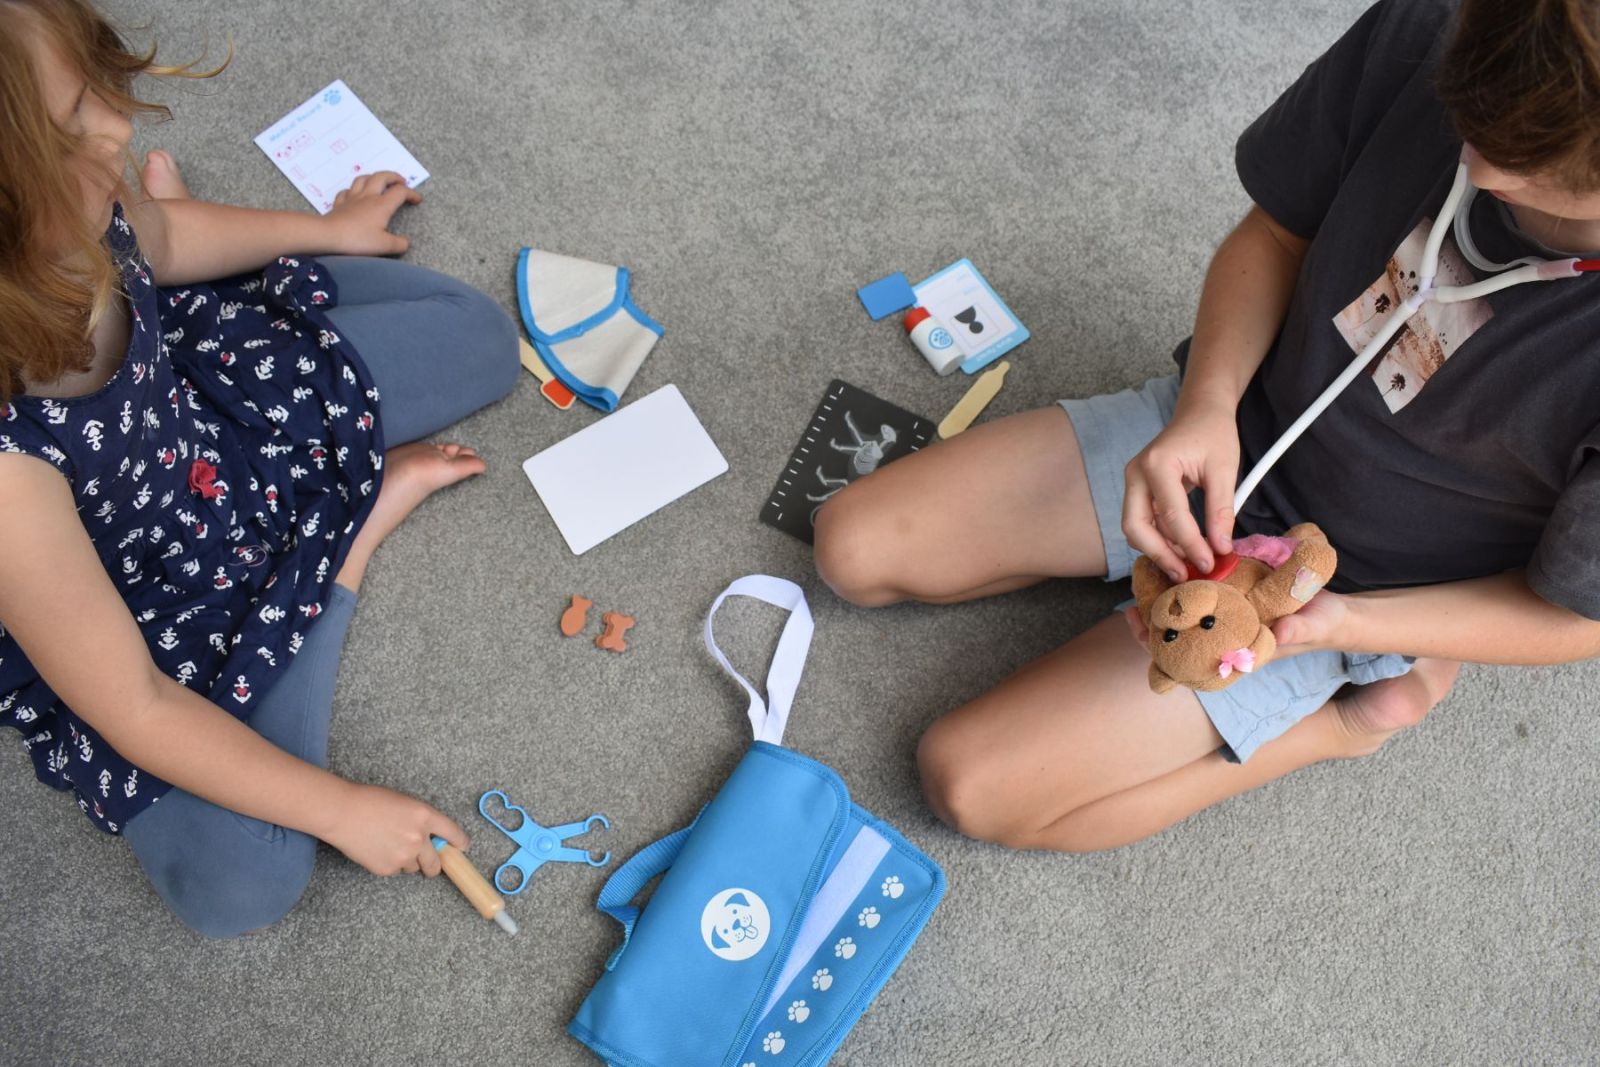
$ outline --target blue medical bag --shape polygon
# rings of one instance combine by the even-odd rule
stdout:
[[[886,824],[853,803],[837,773],[780,745],[811,637],[812,623],[802,590],[792,582],[757,574],[737,580],[715,602],[704,627],[708,648],[750,695],[749,717],[757,740],[692,824],[644,848],[614,873],[601,891],[598,906],[621,922],[625,937],[568,1030],[609,1064],[624,1067],[815,1065],[825,1063],[910,949],[945,891],[940,868]],[[751,596],[790,611],[767,681],[769,706],[716,648],[711,627],[717,607],[730,595]],[[662,880],[643,909],[631,902],[658,874]]]

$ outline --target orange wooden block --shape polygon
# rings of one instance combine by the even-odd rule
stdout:
[[[602,615],[602,622],[605,628],[603,633],[596,638],[595,643],[598,648],[619,653],[626,651],[627,646],[623,638],[626,631],[636,623],[634,617],[616,612],[607,612]]]
[[[548,401],[559,409],[566,410],[571,408],[576,398],[571,389],[555,377],[534,348],[525,340],[519,338],[520,360],[523,366],[541,382],[539,392]]]
[[[554,379],[541,384],[539,392],[544,397],[560,410],[570,409],[574,404],[576,397],[569,387],[558,379]]]

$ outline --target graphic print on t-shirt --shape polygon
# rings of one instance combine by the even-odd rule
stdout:
[[[1428,303],[1412,317],[1366,368],[1392,414],[1407,406],[1456,349],[1494,316],[1485,299],[1451,304]],[[1394,310],[1418,289],[1417,270],[1434,220],[1425,217],[1388,260],[1384,274],[1333,319],[1336,328],[1357,353],[1379,332]],[[1451,235],[1447,235],[1440,252],[1436,286],[1466,285],[1475,280]]]

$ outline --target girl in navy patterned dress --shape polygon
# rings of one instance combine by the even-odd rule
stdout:
[[[417,441],[509,391],[517,378],[516,328],[489,298],[431,271],[366,256],[402,253],[408,243],[387,229],[398,208],[421,201],[394,173],[361,178],[326,216],[233,208],[193,200],[167,155],[151,152],[136,196],[122,179],[133,114],[153,110],[130,93],[137,73],[177,73],[127,49],[87,3],[0,0],[0,539],[0,722],[20,730],[40,780],[71,793],[98,828],[126,837],[158,893],[188,925],[225,937],[275,922],[305,889],[318,837],[377,874],[439,870],[430,834],[466,846],[461,828],[431,806],[391,790],[348,782],[323,770],[335,670],[365,565],[380,541],[428,494],[485,469],[472,448]]]

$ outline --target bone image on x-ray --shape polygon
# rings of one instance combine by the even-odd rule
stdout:
[[[847,409],[842,417],[855,444],[844,444],[832,439],[829,443],[832,448],[850,455],[849,468],[844,477],[829,478],[820,464],[816,469],[816,476],[823,491],[821,495],[806,493],[807,499],[818,504],[811,512],[811,521],[814,526],[817,512],[829,498],[847,486],[852,479],[872,473],[881,465],[887,452],[898,440],[898,433],[892,425],[881,424],[878,438],[865,438],[855,424],[851,413]]]

